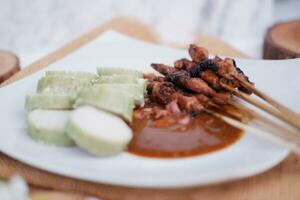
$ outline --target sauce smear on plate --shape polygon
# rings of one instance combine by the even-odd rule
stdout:
[[[137,115],[133,118],[132,127],[134,135],[133,138],[128,147],[128,151],[134,154],[151,157],[171,158],[192,156],[206,153],[218,150],[228,146],[238,140],[242,135],[242,131],[208,114],[202,113],[193,118],[185,117],[175,119],[170,117],[166,117],[155,120],[153,118],[146,115],[141,117],[136,117]],[[139,110],[134,111],[138,112]]]

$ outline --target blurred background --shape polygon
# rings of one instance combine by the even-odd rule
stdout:
[[[296,18],[300,18],[300,0],[191,0],[187,1],[177,0],[168,1],[154,0],[45,0],[41,1],[37,0],[28,0],[24,1],[16,0],[0,0],[0,49],[5,49],[17,53],[21,58],[24,65],[44,54],[53,51],[67,42],[99,25],[112,18],[120,16],[131,16],[136,18],[148,25],[160,35],[164,43],[168,43],[185,44],[193,41],[199,35],[213,35],[225,41],[247,54],[253,57],[261,57],[261,47],[266,29],[275,22]]]

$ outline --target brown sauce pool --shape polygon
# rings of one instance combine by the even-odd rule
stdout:
[[[193,118],[186,124],[182,125],[172,119],[164,119],[161,124],[159,120],[154,121],[148,117],[146,117],[139,119],[134,118],[131,126],[134,134],[133,138],[128,147],[128,151],[134,154],[150,157],[171,158],[185,157],[203,154],[206,153],[222,149],[234,143],[243,135],[242,131],[210,115],[203,113]]]

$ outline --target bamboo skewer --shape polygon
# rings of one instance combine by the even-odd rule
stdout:
[[[299,144],[300,144],[300,138],[298,137],[298,133],[290,130],[285,127],[281,126],[276,123],[265,117],[259,113],[251,109],[246,107],[243,105],[233,101],[229,101],[228,104],[229,105],[238,110],[243,112],[238,112],[240,113],[244,113],[244,117],[242,114],[238,115],[234,112],[225,108],[225,112],[234,117],[238,119],[243,123],[244,123],[245,119],[244,121],[245,115],[247,119],[248,118],[253,119],[253,118],[257,119],[266,126],[267,125],[269,129],[271,129],[273,133],[280,137],[284,137],[283,138],[288,140],[295,141]],[[213,108],[217,108],[219,107],[215,107]]]
[[[297,144],[297,143],[290,141],[274,135],[274,134],[255,128],[247,125],[248,124],[244,124],[241,122],[225,116],[206,109],[205,111],[210,114],[216,117],[221,119],[231,125],[244,130],[251,134],[255,136],[266,140],[273,143],[274,144],[290,149],[292,151],[297,154],[300,154],[300,148]]]
[[[292,117],[297,118],[298,122],[300,119],[300,115],[284,105],[283,105],[263,92],[256,88],[254,86],[247,82],[243,80],[236,76],[232,76],[236,79],[245,87],[249,89],[255,94],[262,99],[267,102],[271,105],[277,109],[281,112],[285,114],[290,115],[290,117]]]
[[[242,99],[255,106],[261,109],[279,119],[285,122],[298,129],[300,129],[300,126],[299,121],[289,115],[286,115],[278,111],[273,109],[273,108],[266,105],[247,95],[235,89],[225,86],[222,86],[226,89]]]
[[[229,102],[229,104],[238,108],[248,113],[253,116],[253,118],[260,120],[260,122],[262,122],[267,125],[268,125],[268,127],[272,129],[273,132],[280,136],[282,136],[286,138],[287,139],[299,142],[300,145],[300,138],[298,138],[298,133],[290,130],[286,128],[275,123],[269,119],[265,117],[259,113],[249,108],[248,108],[241,104],[239,104],[235,102]],[[282,134],[282,133],[286,133],[287,134]]]

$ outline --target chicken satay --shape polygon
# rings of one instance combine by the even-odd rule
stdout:
[[[175,68],[179,70],[188,70],[192,68],[197,67],[197,63],[194,62],[188,59],[184,58],[181,59],[176,61],[175,60],[174,67]]]
[[[203,106],[202,105],[197,99],[198,98],[191,96],[193,97],[186,96],[181,93],[176,91],[173,84],[169,82],[154,82],[153,88],[152,89],[152,93],[150,97],[151,98],[156,102],[162,105],[166,106],[170,105],[170,108],[174,108],[174,106],[175,105],[171,106],[172,101],[174,103],[174,102],[178,103],[179,107],[188,112],[200,112]]]
[[[216,94],[212,97],[211,98],[206,96],[202,94],[198,95],[196,95],[197,100],[203,105],[206,106],[211,104],[211,103],[219,105],[226,105],[232,98],[232,94],[231,94],[227,92],[217,92],[219,93],[214,93]]]
[[[228,92],[217,92],[219,93],[215,93],[215,94],[212,99],[212,100],[214,103],[224,105],[228,104],[228,103],[232,98],[232,94]]]
[[[183,110],[189,113],[198,113],[202,111],[204,107],[211,105],[213,103],[214,105],[225,104],[230,100],[231,96],[229,93],[215,93],[213,97],[208,97],[203,94],[199,94],[195,96],[186,96],[190,94],[185,94],[185,92],[180,92],[173,88],[172,84],[165,82],[161,83],[156,81],[152,94],[152,99],[156,102],[162,105],[166,106],[166,110],[170,113],[175,115],[179,115],[181,111],[177,106],[178,106]]]
[[[198,63],[200,62],[208,59],[208,54],[209,56],[208,50],[206,48],[200,47],[194,44],[191,44],[189,47],[189,54],[194,62]]]
[[[201,79],[202,79],[207,83],[213,88],[217,90],[221,89],[220,85],[219,83],[220,79],[216,73],[210,69],[208,69],[201,73]]]
[[[198,113],[202,111],[203,111],[204,107],[197,99],[195,96],[190,96],[192,97],[185,96],[181,94],[179,94],[177,98],[177,100],[178,104],[181,109],[185,110],[190,113]]]
[[[199,95],[196,95],[197,100],[203,105],[206,105],[210,100],[210,98],[202,94],[197,94]]]
[[[225,58],[224,60],[217,56],[213,59],[208,59],[208,53],[207,49],[198,46],[193,44],[191,44],[189,48],[189,53],[192,58],[193,61],[198,63],[200,64],[200,68],[202,68],[202,71],[209,69],[211,69],[216,72],[221,76],[225,78],[230,80],[234,79],[233,76],[241,78],[242,80],[249,81],[247,76],[245,76],[241,69],[237,68],[234,60],[230,58]],[[184,63],[188,61],[189,60],[182,60],[185,61],[181,63]]]
[[[144,73],[143,76],[143,78],[148,80],[149,82],[152,81],[157,81],[161,82],[165,80],[166,79],[162,76],[156,75],[153,73]]]
[[[218,71],[217,73],[221,76],[229,80],[231,80],[236,79],[233,77],[237,77],[241,80],[248,82],[252,84],[249,80],[250,79],[246,76],[245,75],[241,69],[237,67],[235,62],[234,59],[229,58],[225,58],[223,61],[218,63]]]
[[[182,70],[176,70],[178,71],[174,71],[169,73],[165,75],[166,79],[167,80],[172,82],[176,85],[180,86],[181,87],[185,87],[187,80],[191,78],[190,77],[188,73],[186,71]]]
[[[173,100],[174,100],[175,97],[172,95],[176,92],[175,87],[172,83],[168,82],[154,82],[152,88],[152,94],[151,92],[150,98],[154,100],[154,101],[164,105],[166,105]]]
[[[176,71],[177,70],[173,67],[162,64],[153,63],[152,62],[151,67],[163,75],[166,75],[172,72]]]
[[[217,72],[220,76],[225,78],[229,80],[234,80],[234,77],[238,77],[239,76],[239,72],[238,71],[234,65],[233,63],[233,59],[227,58],[226,58],[222,61],[217,63],[218,67],[218,71]]]
[[[165,77],[161,76],[158,76],[152,73],[144,73],[144,76],[143,74],[144,79],[147,79],[147,93],[150,94],[152,93],[152,90],[155,82],[161,82],[165,81]]]
[[[188,89],[194,92],[207,95],[213,95],[215,92],[212,88],[208,86],[206,82],[199,78],[191,78],[187,72],[183,70],[178,70],[176,71],[171,72],[167,74],[166,75],[166,80],[173,82],[174,84]]]
[[[214,89],[211,88],[206,82],[199,78],[191,78],[187,80],[185,87],[195,92],[200,94],[204,94],[209,96],[213,96],[216,93]]]
[[[224,88],[230,87],[231,88],[236,88],[241,91],[245,93],[250,95],[251,93],[252,95],[252,91],[246,88],[240,84],[238,80],[229,80],[225,78],[221,78],[219,82],[220,86]]]
[[[217,90],[221,89],[222,85],[224,86],[226,83],[226,86],[233,88],[238,88],[239,90],[251,95],[251,91],[241,85],[238,80],[235,79],[234,76],[251,83],[248,78],[240,69],[236,67],[235,61],[233,59],[227,58],[224,60],[218,57],[215,57],[214,59],[205,64],[201,63],[200,66],[202,69],[202,73],[200,74],[201,78],[207,82],[212,87]],[[218,77],[219,74],[221,78]]]
[[[252,84],[253,84],[249,79],[249,77],[245,75],[243,71],[238,67],[237,67],[236,63],[234,59],[232,59],[233,64],[234,66],[237,70],[241,79],[246,81]]]
[[[213,71],[217,71],[218,68],[216,64],[215,63],[214,59],[209,59],[202,61],[199,63],[194,62],[187,59],[182,59],[175,62],[175,68],[179,70],[184,70],[188,72],[191,77],[200,77],[203,72],[209,69]]]

